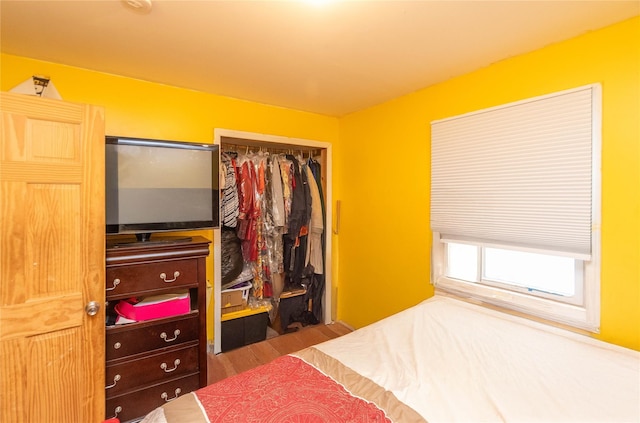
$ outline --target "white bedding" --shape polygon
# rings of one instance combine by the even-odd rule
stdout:
[[[640,422],[640,353],[583,336],[450,298],[437,295],[417,306],[347,335],[316,346],[321,351],[340,360],[344,364],[389,390],[399,399],[417,411],[430,423],[506,421],[515,422]]]

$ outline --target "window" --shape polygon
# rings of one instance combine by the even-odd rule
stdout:
[[[434,234],[432,253],[432,281],[438,288],[588,330],[599,331],[600,185],[600,86],[592,85],[438,121],[432,122],[432,147],[431,228]]]
[[[481,283],[536,296],[574,304],[582,304],[583,267],[584,261],[556,255],[526,252],[456,243],[446,243],[446,264],[445,276],[473,283]]]

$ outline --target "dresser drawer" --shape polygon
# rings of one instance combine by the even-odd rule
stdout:
[[[107,300],[135,296],[145,291],[164,290],[176,287],[198,286],[198,263],[197,259],[185,259],[124,266],[106,267],[106,292]]]
[[[189,347],[177,348],[159,353],[147,355],[131,360],[106,366],[106,379],[107,383],[106,392],[107,399],[137,387],[159,382],[192,373],[199,370],[198,343],[194,342]]]
[[[158,320],[106,328],[106,357],[107,361],[157,349],[177,345],[198,339],[199,331],[199,313],[195,312],[188,315]]]
[[[124,422],[142,417],[157,407],[162,405],[180,396],[195,390],[199,388],[199,375],[196,373],[191,375],[175,379],[132,392],[117,396],[107,399],[105,414],[106,418],[117,416],[122,422]]]

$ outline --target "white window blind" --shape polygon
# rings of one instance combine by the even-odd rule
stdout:
[[[446,239],[548,251],[588,260],[591,253],[592,218],[599,195],[599,163],[593,163],[593,149],[600,149],[600,88],[598,84],[571,90],[432,122],[431,169],[431,229]]]

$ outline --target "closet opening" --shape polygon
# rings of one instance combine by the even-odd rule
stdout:
[[[301,326],[332,322],[331,243],[331,144],[326,142],[220,129],[215,129],[215,143],[220,145],[221,163],[220,175],[221,203],[220,207],[221,225],[214,232],[214,305],[213,322],[214,332],[213,353],[223,352],[271,337],[297,330]]]

